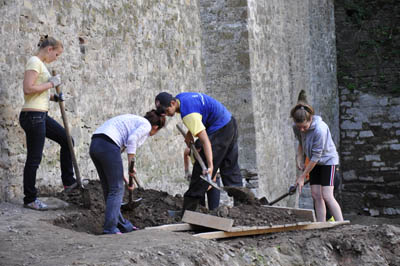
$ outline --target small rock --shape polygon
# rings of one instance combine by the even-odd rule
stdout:
[[[228,254],[224,254],[222,259],[225,261],[229,261],[230,258]]]

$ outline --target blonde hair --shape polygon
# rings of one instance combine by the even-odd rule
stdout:
[[[56,48],[60,47],[63,48],[63,47],[62,43],[54,38],[47,35],[41,35],[40,38],[39,42],[37,46],[41,49],[45,48],[49,46]]]

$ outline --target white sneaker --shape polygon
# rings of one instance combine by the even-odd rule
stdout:
[[[42,211],[48,210],[48,206],[44,203],[42,202],[38,199],[36,199],[36,200],[30,203],[26,204],[23,205],[25,206],[23,207],[32,209]]]

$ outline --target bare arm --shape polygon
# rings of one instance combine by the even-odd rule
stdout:
[[[36,93],[40,93],[49,89],[53,87],[53,84],[50,82],[43,83],[38,85],[34,85],[39,75],[39,73],[33,70],[28,70],[24,72],[23,90],[25,95],[33,94]]]
[[[190,154],[190,150],[189,148],[185,148],[184,153],[184,168],[185,172],[189,171],[189,164]]]
[[[134,175],[136,174],[136,170],[134,167],[133,172],[130,172],[130,169],[131,161],[134,160],[135,156],[135,154],[128,154],[128,175]],[[125,184],[127,185],[129,190],[133,190],[135,188],[134,183],[130,188],[129,184],[129,180],[124,176],[123,176]]]
[[[212,177],[213,169],[213,157],[211,143],[208,137],[206,130],[201,130],[197,135],[197,136],[200,140],[203,146],[204,153],[207,161],[208,172]]]
[[[299,193],[301,193],[302,188],[304,184],[304,181],[306,177],[312,170],[316,165],[317,163],[318,162],[310,161],[307,166],[304,170],[302,174],[297,178],[296,183],[298,185],[299,189]]]
[[[301,144],[299,143],[297,152],[296,156],[296,160],[297,168],[300,170],[304,170],[304,154],[303,149]]]

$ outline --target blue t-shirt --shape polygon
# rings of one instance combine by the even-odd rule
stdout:
[[[182,119],[189,114],[196,113],[200,114],[202,118],[202,122],[206,129],[207,134],[211,134],[223,127],[231,120],[231,114],[226,108],[226,107],[216,100],[205,94],[201,93],[184,92],[175,96],[180,102],[180,111]]]

